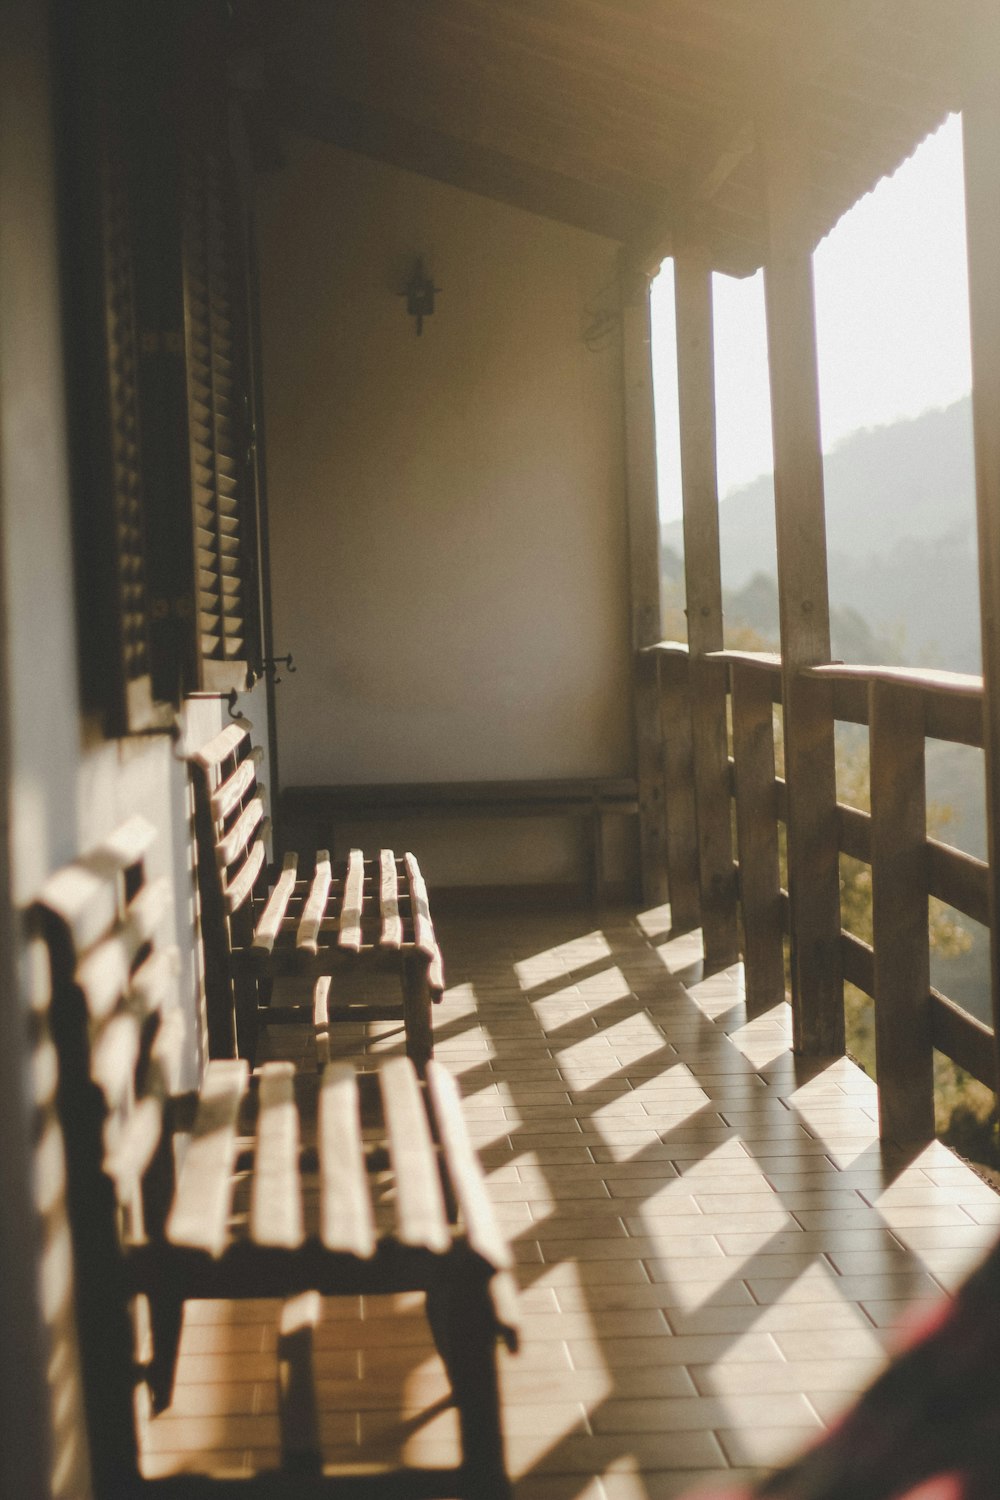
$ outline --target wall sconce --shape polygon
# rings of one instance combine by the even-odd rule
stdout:
[[[408,316],[416,318],[416,332],[419,337],[422,333],[424,318],[433,314],[435,306],[435,295],[441,291],[426,273],[422,257],[418,257],[415,262],[409,279],[400,295],[406,298]]]

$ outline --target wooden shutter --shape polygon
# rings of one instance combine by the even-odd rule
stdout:
[[[82,3],[67,11],[57,33],[61,107],[61,217],[67,363],[82,695],[86,708],[100,713],[110,735],[167,728],[173,720],[169,706],[156,700],[151,673],[145,494],[141,448],[139,370],[137,342],[132,143],[126,121],[120,65],[108,32],[95,24],[91,7]]]
[[[241,689],[260,672],[259,605],[256,562],[256,500],[252,454],[246,248],[243,218],[228,156],[213,143],[193,139],[185,153],[182,194],[182,258],[194,560],[194,597],[200,664],[200,685],[204,691]]]
[[[140,432],[131,219],[122,141],[116,132],[104,129],[101,156],[101,211],[104,324],[107,382],[107,410],[110,445],[110,500],[113,511],[113,570],[116,586],[116,619],[120,728],[135,731],[149,729],[164,720],[154,703],[151,679]]]

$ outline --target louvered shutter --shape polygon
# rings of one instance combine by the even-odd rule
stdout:
[[[133,139],[126,101],[125,70],[106,17],[95,4],[82,0],[67,10],[55,35],[54,62],[59,77],[60,217],[66,323],[67,405],[70,433],[82,700],[87,710],[101,716],[106,733],[114,736],[170,727],[173,716],[169,705],[156,699],[151,665],[146,508],[140,414],[141,397],[138,348]]]
[[[120,134],[105,119],[100,151],[101,246],[107,385],[107,412],[110,443],[109,499],[113,510],[113,570],[116,586],[117,685],[119,728],[128,731],[143,731],[163,723],[163,716],[154,703],[151,675],[139,411],[138,367],[135,325],[135,295],[132,256],[132,234],[127,177]]]
[[[242,220],[227,156],[199,140],[188,147],[184,158],[182,220],[185,344],[195,578],[194,603],[199,650],[201,687],[208,691],[241,688],[259,672],[259,602],[256,578],[255,492],[250,411],[250,370],[248,352],[246,259]]]

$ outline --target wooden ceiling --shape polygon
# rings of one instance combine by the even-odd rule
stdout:
[[[753,271],[763,260],[766,227],[759,142],[764,128],[797,135],[806,146],[811,190],[808,231],[815,240],[961,103],[970,61],[999,24],[994,0],[388,0],[250,0],[244,62],[251,56],[258,101],[281,125],[626,243],[644,264],[658,261],[681,235],[704,245],[715,267],[740,275]]]

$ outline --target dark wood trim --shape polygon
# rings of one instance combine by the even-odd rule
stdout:
[[[770,242],[765,281],[775,478],[777,549],[782,668],[792,969],[794,1049],[805,1054],[841,1055],[845,1047],[841,965],[835,760],[831,690],[801,675],[802,669],[831,659],[823,483],[811,246],[801,236],[808,195],[808,166],[790,139],[768,134],[765,167]]]
[[[1000,786],[1000,425],[1000,295],[1000,193],[996,169],[997,152],[1000,147],[1000,102],[996,87],[996,56],[979,58],[980,76],[963,113],[973,387],[972,394],[978,526],[978,545],[983,672],[983,743],[985,753],[991,947],[992,1003],[994,1035],[994,1088],[1000,1087]]]
[[[279,116],[289,128],[391,165],[620,242],[627,239],[656,205],[652,192],[648,204],[503,153],[484,145],[457,139],[434,128],[349,99],[329,97],[326,93],[297,87],[285,93],[278,103]]]
[[[730,668],[734,753],[735,797],[747,1012],[750,1017],[761,1013],[785,998],[785,987],[776,801],[772,688],[766,676],[745,666],[735,665]]]
[[[650,291],[646,277],[631,277],[623,272],[621,280],[625,475],[629,549],[634,720],[637,778],[639,787],[640,861],[643,897],[648,906],[659,905],[668,899],[666,868],[666,824],[662,764],[662,728],[660,720],[660,693],[655,659],[643,649],[658,641],[661,634],[661,593],[655,424],[651,356]]]
[[[701,916],[706,965],[717,968],[735,961],[739,954],[731,824],[726,710],[727,678],[725,664],[706,657],[724,647],[718,505],[711,270],[699,253],[686,251],[675,259],[676,338],[683,503],[684,554],[689,650],[689,681],[698,844]]]
[[[953,1060],[989,1089],[994,1089],[995,1073],[993,1064],[995,1038],[991,1028],[933,989],[929,998],[933,1046]]]
[[[695,807],[694,754],[691,721],[688,654],[686,647],[681,651],[653,650],[658,666],[663,744],[662,752],[666,826],[666,856],[672,928],[678,932],[691,930],[701,924],[701,906],[698,853],[697,816]]]
[[[900,1145],[922,1144],[934,1138],[933,1046],[928,998],[930,989],[926,849],[925,735],[923,709],[919,695],[898,684],[875,680],[870,687],[871,849],[876,1051],[881,1137]]]

